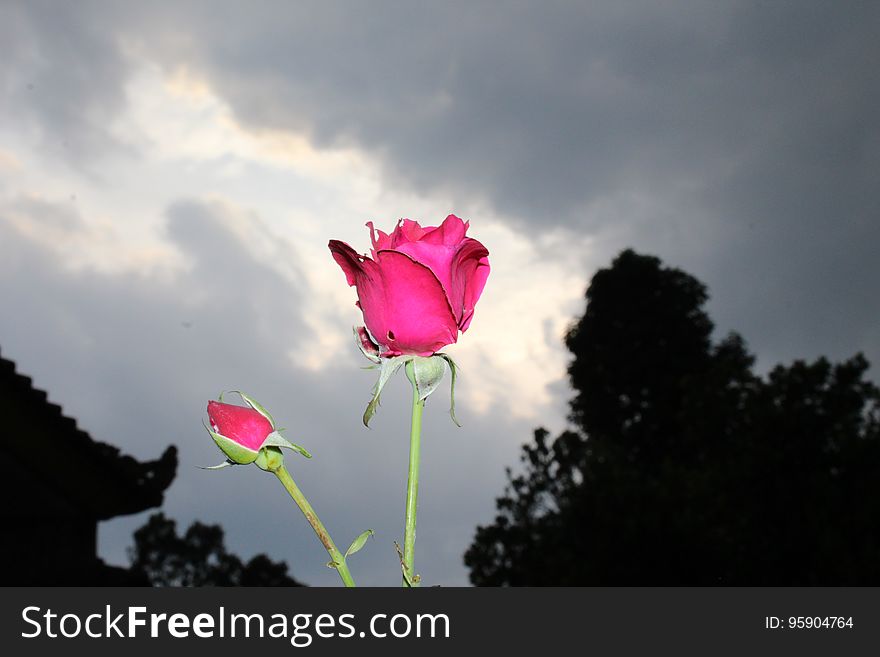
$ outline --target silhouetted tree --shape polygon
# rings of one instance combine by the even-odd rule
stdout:
[[[736,333],[714,344],[711,337],[713,325],[705,311],[706,288],[690,275],[628,250],[595,275],[588,289],[586,312],[568,331],[565,343],[574,356],[568,370],[574,391],[570,416],[574,427],[552,440],[545,429],[536,429],[533,443],[523,446],[524,473],[515,476],[508,470],[509,483],[492,524],[480,528],[464,559],[476,585],[646,584],[833,585],[880,583],[880,390],[864,378],[869,363],[860,355],[835,366],[824,359],[774,368],[765,379],[753,374],[753,359]]]
[[[206,525],[195,521],[182,536],[178,536],[175,521],[167,518],[161,512],[151,516],[146,524],[134,533],[135,546],[128,551],[133,571],[143,573],[154,586],[302,586],[288,575],[288,565],[283,562],[273,562],[264,554],[259,554],[245,564],[236,556],[227,552],[224,543],[224,534],[220,525]]]

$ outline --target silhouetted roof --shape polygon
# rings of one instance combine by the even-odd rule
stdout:
[[[16,372],[15,364],[0,355],[0,467],[26,468],[34,479],[41,481],[74,506],[99,520],[139,512],[162,504],[164,492],[173,480],[177,465],[176,447],[170,445],[156,461],[142,462],[122,453],[115,447],[92,439],[88,433],[78,428],[75,419],[63,415],[61,406],[50,402],[46,392],[33,387],[31,378]]]

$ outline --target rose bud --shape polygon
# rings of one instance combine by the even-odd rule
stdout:
[[[375,229],[371,221],[367,225],[371,232],[372,258],[360,255],[345,242],[330,240],[329,247],[333,256],[344,272],[349,285],[356,288],[367,331],[359,335],[366,354],[372,348],[363,341],[368,337],[383,358],[405,355],[431,356],[444,347],[457,341],[459,331],[466,331],[472,320],[475,306],[482,292],[489,274],[488,250],[478,241],[465,236],[469,224],[450,214],[439,227],[421,227],[417,222],[406,219],[400,221],[391,235]]]
[[[212,400],[208,402],[207,411],[210,427],[206,427],[215,442],[228,458],[224,464],[208,469],[216,469],[232,465],[241,465],[254,463],[264,470],[273,470],[281,464],[282,460],[280,448],[290,448],[311,459],[310,454],[303,448],[288,441],[279,433],[270,414],[259,404],[243,393],[238,392],[248,406],[235,405]]]

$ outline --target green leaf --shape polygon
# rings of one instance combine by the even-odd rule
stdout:
[[[206,425],[205,427],[217,445],[232,462],[243,465],[253,463],[256,459],[259,453],[258,451],[252,450],[220,434],[215,432]]]
[[[261,448],[270,446],[290,449],[297,452],[307,458],[312,458],[312,455],[304,448],[287,440],[278,431],[274,431],[268,435],[261,445]]]
[[[413,358],[411,355],[402,355],[382,360],[379,378],[373,389],[373,396],[366,409],[363,418],[363,422],[365,426],[369,427],[369,422],[375,414],[380,403],[380,397],[382,390],[389,379],[397,370],[402,365]]]
[[[231,391],[240,395],[247,405],[265,417],[270,423],[273,428],[275,428],[275,423],[270,413],[261,405],[252,398],[241,391],[235,390],[237,391]]]
[[[457,419],[455,413],[455,401],[454,397],[457,372],[457,366],[452,357],[447,354],[442,353],[437,355],[441,356],[448,364],[451,372],[451,389],[450,396],[451,400],[450,413],[452,419],[457,426],[461,428],[461,425]]]
[[[354,540],[346,551],[344,555],[346,558],[362,549],[369,537],[374,535],[374,530],[368,529],[362,533]]]

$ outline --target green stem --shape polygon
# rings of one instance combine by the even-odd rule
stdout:
[[[413,361],[408,361],[405,366],[406,375],[412,383],[413,393],[408,478],[407,483],[404,547],[404,560],[403,564],[406,574],[410,580],[409,584],[404,577],[403,586],[417,585],[414,568],[414,556],[416,532],[416,521],[418,497],[421,423],[425,400],[420,400],[418,389],[414,376],[414,368]]]
[[[343,554],[337,549],[327,530],[302,492],[296,484],[283,464],[273,471],[302,512],[329,554],[332,561],[345,586],[350,587],[356,586],[348,568]]]

